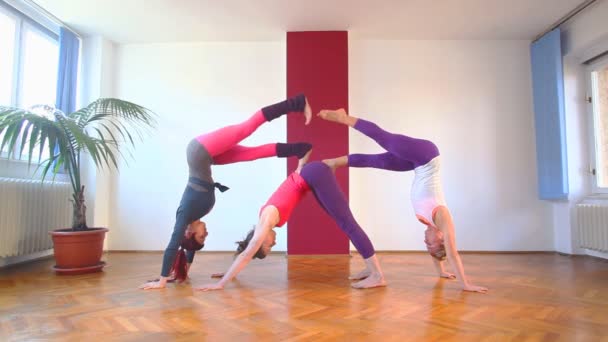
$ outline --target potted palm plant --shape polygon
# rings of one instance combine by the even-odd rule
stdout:
[[[134,147],[134,136],[142,137],[141,133],[146,129],[154,127],[155,122],[153,113],[147,109],[134,103],[112,98],[103,98],[95,101],[86,107],[68,114],[49,106],[34,106],[29,110],[0,106],[0,152],[7,148],[9,158],[18,156],[20,160],[25,149],[28,153],[28,165],[31,165],[34,151],[38,151],[38,170],[43,182],[50,172],[54,176],[61,172],[68,175],[72,188],[73,217],[71,228],[57,229],[50,232],[53,240],[56,263],[54,270],[60,274],[78,274],[99,271],[105,264],[100,261],[103,250],[103,242],[108,228],[88,227],[86,222],[85,187],[81,180],[81,154],[88,153],[97,167],[118,167],[118,159],[124,155],[122,147]],[[42,162],[41,157],[46,149],[50,157]]]

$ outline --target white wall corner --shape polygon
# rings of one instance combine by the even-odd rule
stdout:
[[[95,36],[85,37],[82,41],[82,53],[80,85],[80,103],[85,106],[101,97],[114,97],[114,81],[115,77],[114,58],[115,44],[101,36]],[[83,183],[86,187],[85,192],[87,207],[87,221],[90,227],[109,227],[109,220],[110,188],[112,183],[113,171],[105,169],[100,171],[88,154],[82,161],[82,173]]]

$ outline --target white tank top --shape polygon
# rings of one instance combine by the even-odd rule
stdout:
[[[411,189],[411,199],[414,210],[417,217],[421,222],[427,225],[435,226],[433,219],[433,215],[436,209],[440,206],[446,206],[444,195],[442,189],[440,177],[440,156],[437,156],[427,163],[414,169],[415,174]]]

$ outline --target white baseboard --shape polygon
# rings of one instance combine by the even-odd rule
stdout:
[[[586,254],[591,256],[599,258],[608,259],[608,253],[604,252],[597,251],[585,249]]]

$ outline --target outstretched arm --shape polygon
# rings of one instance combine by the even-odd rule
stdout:
[[[206,291],[223,289],[226,283],[233,279],[253,258],[265,240],[268,234],[276,225],[279,221],[279,213],[275,206],[267,206],[262,212],[258,223],[256,226],[253,237],[244,251],[237,256],[228,270],[223,276],[221,280],[214,284],[207,284],[197,288],[197,290]]]
[[[445,207],[441,207],[437,212],[435,218],[435,222],[438,228],[443,232],[447,258],[450,264],[456,273],[457,279],[462,283],[464,291],[479,292],[483,293],[487,292],[487,288],[471,284],[466,278],[462,262],[456,247],[455,238],[454,225],[449,211]]]

